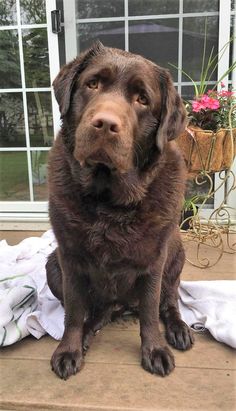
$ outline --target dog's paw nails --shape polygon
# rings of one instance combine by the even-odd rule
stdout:
[[[171,371],[175,368],[175,364],[174,357],[170,350],[166,347],[162,347],[158,348],[155,348],[151,350],[149,349],[143,349],[142,356],[142,367],[147,371],[153,374],[157,374],[163,376],[169,375]]]
[[[62,379],[67,380],[71,375],[75,375],[81,368],[83,359],[81,354],[77,349],[76,351],[70,352],[69,351],[63,352],[55,352],[52,357],[51,362],[51,367],[54,372]]]
[[[187,326],[188,325],[181,320],[177,322],[176,322],[170,326],[167,327],[166,332],[166,338],[169,344],[180,350],[187,350],[191,348],[194,343],[194,338],[192,330]]]

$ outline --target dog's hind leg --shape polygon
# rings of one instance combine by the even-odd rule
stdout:
[[[63,297],[62,278],[62,274],[60,266],[58,261],[57,252],[55,249],[50,255],[46,264],[46,268],[47,280],[49,287],[54,296],[60,300],[63,305]]]
[[[171,345],[180,350],[186,350],[191,348],[194,342],[193,333],[183,320],[181,318],[178,306],[178,287],[180,279],[180,275],[184,264],[185,258],[184,250],[180,240],[175,248],[175,252],[167,262],[163,273],[161,293],[160,311],[160,315],[166,327],[166,339]]]

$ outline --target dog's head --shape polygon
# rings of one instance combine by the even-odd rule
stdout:
[[[100,168],[110,173],[126,173],[135,168],[141,170],[147,168],[152,161],[165,150],[165,145],[180,134],[184,130],[186,117],[184,107],[171,79],[169,72],[140,56],[119,50],[105,47],[100,43],[96,43],[93,47],[62,68],[53,84],[56,98],[59,103],[64,130],[64,140],[74,157],[79,163],[81,167],[94,172]]]

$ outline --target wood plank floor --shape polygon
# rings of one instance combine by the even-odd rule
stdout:
[[[141,368],[139,355],[140,345],[138,322],[133,319],[127,321],[121,320],[106,327],[97,335],[85,359],[85,364],[81,372],[67,381],[61,381],[52,372],[49,365],[50,357],[57,344],[51,337],[46,336],[39,340],[29,337],[14,345],[0,350],[0,410],[57,410],[116,411],[191,410],[219,410],[230,411],[236,410],[236,356],[234,350],[216,341],[207,333],[196,335],[194,348],[187,352],[179,352],[173,349],[176,361],[176,368],[170,376],[165,378],[150,375]],[[215,267],[207,269],[199,269],[186,262],[183,272],[182,278],[186,280],[193,280],[235,279],[236,263],[236,255],[225,254]],[[41,232],[3,232],[0,238],[6,238],[9,244],[15,244],[27,236],[41,235]],[[196,244],[189,244],[187,256],[192,259],[196,250]],[[210,249],[204,253],[210,258],[215,258],[214,251]]]

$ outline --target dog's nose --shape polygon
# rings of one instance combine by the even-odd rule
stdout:
[[[114,115],[116,114],[109,113],[103,112],[105,113],[98,113],[93,117],[91,122],[92,126],[98,130],[111,132],[109,133],[114,134],[120,133],[119,132],[121,128],[121,122],[118,116]]]

